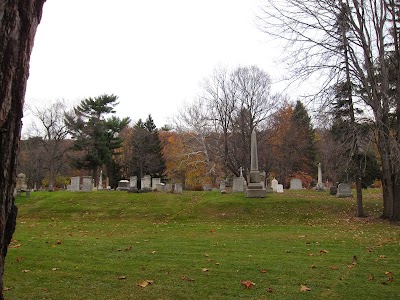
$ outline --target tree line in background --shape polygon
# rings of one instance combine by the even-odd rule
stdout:
[[[293,103],[278,95],[270,95],[270,76],[255,66],[238,68],[232,71],[218,69],[208,78],[204,80],[203,92],[196,101],[182,109],[172,125],[157,129],[151,116],[132,124],[128,117],[122,119],[115,116],[115,109],[118,103],[116,95],[103,95],[82,100],[79,105],[71,109],[58,101],[47,107],[31,109],[38,122],[30,131],[31,136],[22,141],[18,171],[27,174],[30,186],[43,186],[51,190],[55,187],[62,188],[68,184],[70,176],[83,175],[92,175],[97,184],[101,169],[104,179],[108,177],[111,188],[116,188],[119,180],[135,175],[141,177],[148,175],[175,182],[182,182],[187,189],[201,189],[204,184],[218,185],[219,181],[239,175],[241,167],[245,177],[250,167],[250,138],[252,129],[257,128],[260,171],[265,171],[269,178],[275,177],[287,187],[291,177],[300,177],[307,188],[316,184],[318,162],[322,162],[324,179],[335,183],[339,181],[354,181],[358,170],[354,168],[349,150],[352,146],[352,140],[346,140],[347,126],[338,112],[332,109],[333,118],[329,128],[315,128],[307,110],[301,101]],[[364,137],[363,150],[358,152],[362,179],[364,186],[370,185],[380,176],[372,132],[367,131]]]

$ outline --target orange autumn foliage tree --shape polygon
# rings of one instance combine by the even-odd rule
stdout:
[[[168,131],[163,131],[159,133],[163,146],[163,152],[166,163],[166,172],[168,179],[177,182],[183,182],[186,188],[197,189],[201,189],[204,184],[213,182],[212,181],[206,159],[201,151],[193,151],[193,149],[189,147],[185,138],[185,133],[180,133]]]

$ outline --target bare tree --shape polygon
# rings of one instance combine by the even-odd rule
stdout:
[[[229,73],[226,69],[215,70],[211,76],[205,80],[201,97],[208,109],[208,122],[214,125],[215,134],[220,136],[219,140],[220,142],[222,162],[226,170],[238,176],[240,167],[244,167],[245,170],[249,169],[250,159],[250,140],[252,130],[264,122],[276,109],[279,103],[270,95],[271,80],[268,74],[256,66],[239,67]]]
[[[400,113],[400,97],[390,97],[391,94],[399,95],[400,71],[399,32],[398,21],[399,5],[397,1],[371,0],[344,0],[339,2],[324,0],[283,0],[268,0],[263,11],[264,15],[259,18],[263,30],[269,34],[287,41],[292,50],[289,62],[293,64],[293,78],[300,79],[310,78],[314,74],[318,74],[321,85],[320,95],[327,93],[336,82],[341,82],[345,74],[350,74],[354,83],[361,88],[357,101],[371,110],[378,150],[381,158],[384,207],[382,216],[394,220],[400,219],[400,131],[399,123]],[[343,44],[343,35],[337,35],[337,15],[341,15],[346,26],[346,47],[348,62],[348,72],[344,71],[346,67],[343,62],[343,51],[336,45]],[[356,102],[353,97],[353,106]]]
[[[14,203],[13,193],[16,175],[16,161],[22,125],[21,121],[29,67],[29,60],[37,27],[40,21],[44,0],[8,0],[0,2],[0,122],[0,164],[2,168],[0,175],[0,299],[2,300],[4,264],[5,256],[15,228],[17,209]]]
[[[66,147],[64,141],[68,134],[68,130],[64,122],[64,115],[66,112],[66,106],[63,101],[58,100],[55,102],[41,107],[37,106],[31,109],[32,114],[34,115],[39,122],[39,124],[34,123],[35,132],[34,133],[36,137],[41,137],[40,141],[44,150],[45,155],[44,159],[45,165],[43,166],[47,171],[49,182],[49,191],[54,191],[54,186],[55,178],[63,164],[66,164],[65,155],[69,149]]]

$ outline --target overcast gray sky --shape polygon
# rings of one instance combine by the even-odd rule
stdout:
[[[116,109],[120,117],[127,116],[136,121],[140,118],[145,119],[148,114],[152,115],[158,128],[164,125],[184,103],[193,101],[199,93],[201,80],[210,75],[217,66],[232,68],[239,66],[256,65],[267,72],[274,78],[278,78],[277,68],[274,62],[275,53],[279,53],[255,24],[255,17],[258,12],[259,0],[154,0],[150,1],[104,0],[54,0],[45,2],[42,20],[37,32],[31,59],[31,65],[25,102],[29,105],[63,99],[75,103],[86,97],[94,97],[104,93],[118,95],[120,103]]]

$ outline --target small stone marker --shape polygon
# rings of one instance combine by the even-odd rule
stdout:
[[[277,187],[277,193],[283,193],[284,192],[283,185],[284,184],[278,184]]]
[[[101,169],[100,173],[98,185],[97,189],[100,190],[104,189],[103,188],[102,174],[102,170]]]
[[[293,190],[301,190],[302,188],[302,183],[301,179],[296,178],[292,178],[290,181],[290,189]]]
[[[337,192],[336,196],[340,198],[348,197],[352,197],[351,186],[349,183],[341,183],[338,185]]]
[[[74,192],[79,191],[80,189],[80,177],[78,176],[74,177],[71,177],[71,191]]]
[[[330,189],[330,195],[336,195],[337,193],[337,187],[335,186],[331,186]]]

